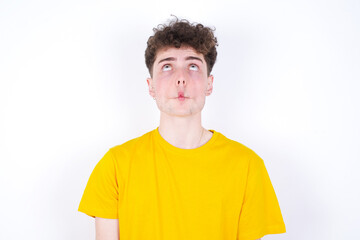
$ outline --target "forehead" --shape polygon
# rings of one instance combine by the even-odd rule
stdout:
[[[193,56],[201,58],[203,61],[204,59],[203,54],[199,53],[194,49],[191,47],[182,47],[178,48],[172,47],[167,47],[159,50],[156,55],[155,62],[156,63],[162,59],[172,57],[178,59],[180,59],[185,58],[189,56]]]

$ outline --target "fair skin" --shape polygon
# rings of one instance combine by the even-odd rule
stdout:
[[[153,67],[152,77],[147,79],[150,96],[156,99],[156,103],[160,111],[160,116],[159,133],[165,140],[174,146],[185,149],[190,149],[199,147],[209,141],[213,133],[207,130],[202,127],[201,118],[201,112],[205,104],[205,98],[212,93],[213,87],[213,76],[207,74],[207,66],[203,55],[197,52],[192,47],[183,47],[179,48],[169,47],[158,51],[156,57]],[[117,219],[108,219],[96,218],[96,240],[119,240],[119,223]]]
[[[149,94],[156,99],[156,103],[160,111],[160,116],[159,133],[165,140],[174,146],[185,149],[196,148],[206,143],[211,137],[212,133],[203,128],[201,124],[201,112],[205,103],[205,98],[212,93],[213,85],[213,75],[207,76],[207,66],[204,58],[202,54],[196,52],[193,48],[187,47],[175,48],[171,47],[159,51],[154,62],[152,78],[147,79],[149,90]]]
[[[107,219],[103,218],[95,217],[95,224],[96,236],[96,240],[119,240],[119,223],[118,219]]]

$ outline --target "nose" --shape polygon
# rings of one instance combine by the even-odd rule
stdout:
[[[186,81],[184,79],[181,79],[177,80],[177,85],[184,85],[185,86],[186,85]]]
[[[180,71],[177,76],[176,80],[176,84],[177,86],[181,86],[181,85],[185,86],[187,81],[186,82],[185,74],[186,73],[184,73],[181,71]]]

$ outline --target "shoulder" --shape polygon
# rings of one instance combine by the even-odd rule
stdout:
[[[109,153],[110,152],[116,157],[120,155],[126,155],[132,152],[133,152],[145,143],[149,143],[151,139],[151,137],[153,130],[152,130],[140,136],[129,140],[121,144],[114,146],[109,149]]]
[[[257,156],[257,154],[250,148],[244,144],[236,140],[231,139],[219,132],[217,132],[219,136],[218,139],[219,139],[218,143],[222,145],[222,147],[227,148],[232,151],[235,151],[235,153],[241,153],[242,155],[251,156]]]
[[[133,158],[134,154],[138,151],[140,147],[143,147],[144,143],[148,142],[151,138],[151,132],[147,132],[141,136],[131,139],[121,144],[111,147],[107,152],[103,158],[101,162],[103,162],[104,168],[114,169],[116,173],[122,181],[125,181],[131,161]]]
[[[217,132],[218,134],[218,147],[222,149],[238,161],[239,161],[246,164],[246,165],[251,164],[261,164],[264,162],[263,161],[256,152],[249,147],[242,143],[236,140],[231,139],[219,132]]]

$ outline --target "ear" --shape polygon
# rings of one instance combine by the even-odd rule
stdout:
[[[213,87],[213,82],[214,78],[213,75],[210,75],[208,78],[206,92],[205,91],[206,96],[208,96],[212,93]]]
[[[155,92],[153,80],[152,78],[147,78],[147,82],[149,90],[149,93],[151,97],[155,98]]]

